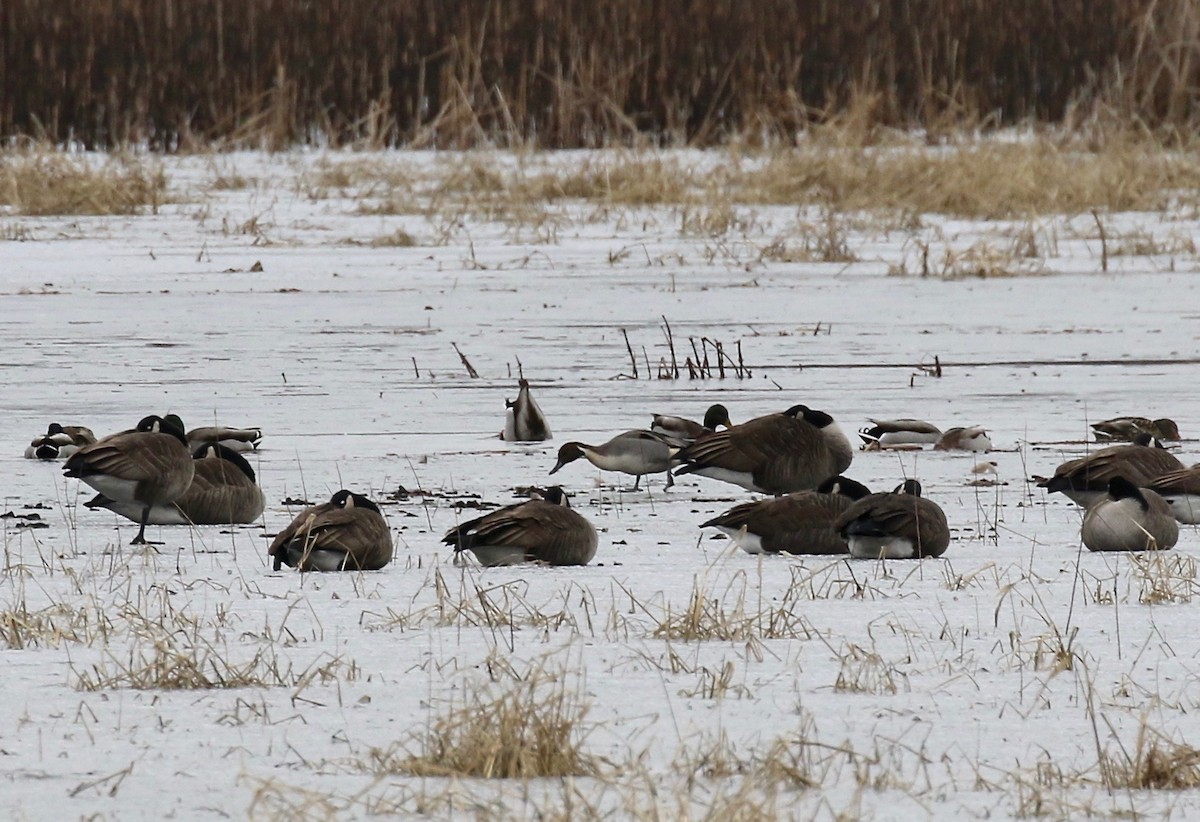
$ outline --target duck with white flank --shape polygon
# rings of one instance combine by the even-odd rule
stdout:
[[[941,439],[942,433],[940,429],[931,423],[916,419],[902,418],[883,420],[870,419],[871,426],[860,429],[859,436],[864,442],[864,450],[905,448],[918,447],[935,444]]]
[[[714,432],[721,426],[728,428],[732,426],[728,412],[723,404],[714,404],[707,409],[701,424],[693,420],[677,416],[655,414],[650,428],[652,432],[662,434],[671,438],[681,445],[689,444],[699,438]]]
[[[108,499],[140,509],[138,517],[139,531],[131,544],[146,544],[144,531],[154,507],[170,505],[187,490],[194,476],[194,464],[186,445],[185,429],[178,416],[168,414],[166,417],[150,416],[143,418],[134,430],[115,434],[79,449],[65,463],[64,472],[66,476],[80,479]]]
[[[501,440],[512,442],[536,442],[549,440],[553,437],[544,415],[536,401],[531,396],[529,382],[525,379],[520,377],[518,397],[515,401],[506,400],[506,418],[505,427],[501,434]]]
[[[618,472],[636,476],[634,490],[639,489],[641,475],[663,472],[667,473],[666,488],[672,487],[673,479],[669,471],[676,463],[674,458],[678,448],[668,437],[645,430],[631,430],[618,435],[602,445],[594,446],[574,441],[563,444],[558,451],[557,464],[548,472],[552,475],[571,462],[584,458],[601,470]]]
[[[862,484],[841,475],[823,481],[815,491],[802,491],[774,498],[741,504],[703,523],[700,527],[712,527],[729,536],[741,549],[750,554],[836,555],[848,553],[846,540],[834,530],[833,525],[855,500],[863,498],[871,492]]]
[[[588,564],[597,552],[598,538],[595,528],[581,515],[572,510],[561,487],[555,486],[546,490],[542,498],[533,499],[502,508],[452,528],[443,539],[444,543],[454,546],[455,553],[470,550],[481,564],[488,566],[509,565],[535,561],[558,566],[579,566]]]
[[[1035,477],[1038,486],[1046,489],[1048,493],[1061,492],[1077,504],[1086,507],[1106,495],[1109,480],[1119,475],[1139,487],[1144,487],[1163,475],[1182,470],[1185,466],[1173,455],[1148,435],[1141,433],[1132,444],[1106,447],[1081,458],[1066,461],[1058,466],[1052,478]]]
[[[992,450],[992,441],[982,426],[971,426],[967,427],[955,427],[948,429],[934,445],[934,450],[943,451],[950,451],[959,450],[978,453]]]
[[[948,548],[950,535],[945,514],[937,504],[921,496],[921,483],[910,478],[890,493],[871,494],[852,504],[833,526],[846,539],[851,556],[870,559],[912,559],[941,556]]]
[[[1138,487],[1124,477],[1118,476],[1108,480],[1106,492],[1087,509],[1081,529],[1082,540],[1088,549],[1094,551],[1124,551],[1163,550],[1172,548],[1178,540],[1178,525],[1170,507],[1164,499],[1152,490]]]
[[[49,425],[46,433],[32,440],[30,445],[25,449],[24,456],[29,459],[53,460],[70,456],[82,447],[96,442],[96,438],[90,428],[82,426],[64,426],[55,422]]]
[[[172,502],[153,505],[146,523],[154,525],[212,525],[253,523],[262,513],[266,502],[263,493],[257,485],[254,470],[240,454],[215,442],[197,449],[193,455],[194,473],[192,481],[187,490]],[[105,508],[135,522],[141,521],[142,509],[138,504],[112,500],[102,494],[84,504],[90,509]]]
[[[262,434],[259,428],[236,428],[221,426],[207,426],[194,429],[187,432],[187,438],[189,449],[193,452],[203,445],[211,443],[219,444],[233,451],[240,452],[256,451],[261,442]]]
[[[683,464],[674,475],[695,474],[735,484],[751,491],[777,495],[816,488],[824,479],[843,473],[851,464],[853,452],[850,442],[830,415],[800,404],[783,412],[760,417],[704,437],[680,450],[675,456]]]
[[[381,569],[392,560],[393,544],[388,527],[377,505],[365,496],[342,489],[333,494],[328,502],[306,508],[273,541],[268,553],[273,559],[273,569],[278,571],[283,563],[304,572],[313,571],[331,572]]]

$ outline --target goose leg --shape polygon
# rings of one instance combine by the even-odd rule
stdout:
[[[139,529],[138,533],[135,538],[131,541],[130,545],[141,545],[146,543],[144,532],[150,513],[151,507],[148,505],[144,507]]]
[[[674,479],[672,473],[669,468],[666,472],[666,482],[665,489],[670,489],[674,484]]]
[[[635,491],[639,490],[640,484],[641,475],[635,475],[635,483],[632,490]]]

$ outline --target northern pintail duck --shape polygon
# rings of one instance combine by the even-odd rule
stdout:
[[[1181,470],[1185,467],[1177,458],[1146,434],[1140,434],[1133,444],[1106,447],[1083,457],[1064,462],[1057,467],[1051,478],[1037,478],[1037,485],[1046,489],[1048,493],[1061,492],[1079,505],[1086,507],[1106,495],[1110,479],[1120,476],[1140,487],[1145,486],[1165,474]]]
[[[94,443],[96,439],[91,429],[83,426],[64,426],[56,422],[49,424],[46,433],[34,439],[24,452],[25,458],[32,459],[51,460],[68,457],[84,446]]]
[[[854,501],[869,495],[869,490],[860,483],[842,476],[827,478],[814,491],[801,491],[779,497],[744,503],[703,523],[700,527],[712,527],[729,536],[741,549],[750,554],[786,553],[800,555],[846,554],[848,550],[845,540],[832,526]]]
[[[284,564],[304,572],[313,571],[331,572],[381,569],[392,560],[393,544],[388,527],[377,505],[365,496],[342,489],[333,494],[329,501],[305,509],[273,540],[268,553],[273,559],[273,569],[277,571]]]
[[[501,435],[502,440],[513,442],[537,442],[551,439],[552,435],[543,413],[531,394],[529,383],[526,379],[520,377],[518,395],[515,401],[506,401],[506,418],[505,427]]]
[[[1177,441],[1181,439],[1177,424],[1169,418],[1163,418],[1152,420],[1144,417],[1124,416],[1102,421],[1091,425],[1097,441],[1132,441],[1140,434],[1146,434],[1161,440]]]
[[[146,544],[144,531],[154,507],[169,505],[187,490],[194,476],[193,460],[186,446],[186,436],[182,422],[173,414],[165,417],[152,416],[144,417],[133,431],[117,433],[81,448],[68,458],[64,466],[64,475],[80,479],[108,499],[140,508],[139,531],[131,544]]]
[[[950,535],[945,514],[937,504],[921,496],[921,483],[910,478],[892,492],[871,494],[852,504],[833,526],[847,541],[850,554],[858,558],[879,559],[903,559],[941,556],[948,548]]]
[[[1165,473],[1147,483],[1145,487],[1157,493],[1169,504],[1177,520],[1182,523],[1191,524],[1200,524],[1200,466],[1193,467]]]
[[[851,464],[853,453],[850,443],[829,414],[798,404],[784,412],[760,417],[704,437],[679,451],[676,458],[685,464],[675,472],[677,476],[691,473],[735,484],[752,491],[778,495],[816,488],[823,479],[843,473]]]
[[[727,408],[721,404],[713,404],[707,410],[701,423],[678,416],[655,414],[650,429],[653,432],[665,435],[677,441],[682,445],[688,444],[701,437],[716,431],[718,427],[732,428]]]
[[[253,467],[238,453],[214,442],[198,448],[193,455],[194,474],[188,489],[171,503],[153,505],[146,523],[153,525],[211,525],[252,523],[262,514],[265,504],[263,492],[257,485]],[[99,494],[84,505],[90,508],[105,508],[135,522],[140,522],[142,507],[135,503],[119,502]]]
[[[1169,504],[1154,491],[1139,487],[1124,477],[1116,476],[1108,481],[1105,494],[1088,507],[1082,524],[1081,533],[1084,545],[1091,551],[1121,551],[1164,550],[1173,547],[1178,539],[1178,525]]]
[[[597,532],[588,520],[570,508],[566,494],[556,485],[546,491],[543,498],[529,500],[502,508],[461,524],[449,530],[443,539],[444,543],[454,546],[455,553],[470,550],[481,564],[488,566],[509,565],[533,561],[559,566],[579,566],[588,564],[596,553],[598,542]]]
[[[934,450],[944,451],[959,450],[974,452],[986,452],[992,450],[992,441],[982,426],[971,426],[967,427],[954,427],[945,431],[934,446]]]
[[[674,484],[669,469],[675,465],[674,457],[678,449],[668,438],[647,430],[631,430],[618,435],[602,445],[594,446],[574,441],[563,444],[558,451],[557,464],[548,472],[552,475],[571,462],[584,458],[601,470],[625,473],[636,477],[634,489],[639,487],[641,476],[654,473],[667,472],[667,488]]]
[[[864,449],[881,448],[900,448],[930,444],[935,444],[942,438],[942,432],[938,427],[926,421],[907,418],[881,420],[870,419],[871,426],[860,429],[859,436],[864,442]]]
[[[189,447],[193,452],[204,444],[215,443],[237,452],[246,452],[256,450],[260,444],[262,436],[261,429],[257,428],[236,428],[221,426],[208,426],[193,429],[187,432],[187,439]]]

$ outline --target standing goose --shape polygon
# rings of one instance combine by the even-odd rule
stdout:
[[[723,404],[714,404],[707,409],[701,424],[693,420],[677,416],[655,414],[650,428],[652,432],[664,435],[682,444],[688,444],[703,436],[714,432],[721,426],[728,428],[732,427],[728,411]]]
[[[833,526],[847,541],[850,554],[858,558],[879,559],[903,559],[941,556],[948,548],[950,536],[945,514],[937,504],[921,497],[921,484],[911,478],[890,493],[871,494],[852,504]]]
[[[541,409],[531,395],[528,381],[520,377],[518,397],[515,401],[506,401],[506,421],[504,430],[501,435],[502,440],[513,442],[535,442],[548,440],[552,438],[551,432]]]
[[[1172,454],[1161,447],[1147,434],[1140,434],[1133,444],[1112,446],[1098,450],[1086,456],[1065,462],[1058,466],[1052,478],[1038,478],[1037,485],[1046,489],[1048,493],[1061,492],[1078,504],[1085,507],[1105,496],[1109,480],[1120,475],[1140,488],[1165,474],[1184,469],[1184,465]]]
[[[552,475],[566,465],[580,458],[584,458],[601,470],[619,472],[635,476],[634,491],[639,488],[641,475],[662,472],[667,472],[666,488],[670,488],[674,482],[669,469],[676,464],[674,460],[678,447],[665,436],[645,430],[631,430],[618,435],[602,445],[594,446],[574,441],[565,443],[559,449],[556,465],[548,472]]]
[[[945,451],[961,450],[972,452],[986,452],[992,450],[992,443],[983,426],[970,426],[968,427],[955,427],[948,429],[934,445],[934,450]]]
[[[735,484],[751,491],[778,495],[816,488],[821,481],[844,472],[850,466],[853,456],[851,445],[831,416],[798,404],[784,412],[756,418],[702,438],[679,451],[675,458],[685,464],[675,472],[676,476],[691,473]]]
[[[883,420],[870,419],[871,426],[860,429],[859,436],[864,442],[864,449],[881,448],[891,448],[935,444],[942,438],[942,432],[936,425],[922,420],[906,418]]]
[[[597,552],[598,537],[594,527],[581,515],[572,510],[561,487],[555,486],[546,491],[543,499],[534,499],[505,507],[452,528],[443,539],[444,543],[453,545],[456,553],[469,549],[484,566],[510,565],[531,561],[537,561],[556,566],[580,566],[588,564]]]
[[[194,475],[188,489],[172,503],[153,505],[146,523],[156,525],[211,525],[252,523],[262,514],[266,499],[257,484],[253,467],[238,453],[214,442],[197,449],[193,455]],[[136,522],[142,515],[141,506],[113,500],[99,494],[84,505],[90,508],[105,508]]]
[[[1188,524],[1200,524],[1200,466],[1164,473],[1144,486],[1157,493],[1170,505],[1178,522]]]
[[[142,419],[134,430],[111,435],[75,452],[64,464],[64,474],[81,480],[110,500],[140,508],[139,531],[131,544],[146,544],[144,531],[153,507],[170,504],[189,488],[194,474],[193,460],[186,446],[186,434],[181,420],[174,414],[165,417],[149,416]]]
[[[1146,434],[1161,440],[1179,441],[1181,437],[1177,424],[1169,418],[1151,420],[1145,417],[1125,416],[1102,421],[1091,425],[1097,441],[1133,441],[1140,434]]]
[[[379,570],[392,560],[393,544],[388,527],[377,505],[365,496],[342,489],[333,494],[329,501],[305,509],[273,541],[267,553],[273,558],[273,570],[278,571],[283,563],[302,571],[334,571]]]
[[[750,554],[785,553],[802,555],[847,554],[847,542],[833,529],[833,524],[855,501],[869,495],[869,490],[859,482],[840,476],[827,478],[815,491],[802,491],[775,498],[741,504],[718,516],[703,523],[700,527],[713,527],[729,536],[741,549]]]
[[[242,452],[257,450],[262,438],[261,429],[255,428],[235,428],[220,426],[207,426],[190,430],[187,434],[188,448],[194,453],[197,448],[210,443],[217,443],[233,451]]]
[[[48,427],[46,433],[34,439],[24,452],[25,458],[32,459],[51,460],[70,456],[83,447],[96,442],[96,438],[90,428],[82,426],[64,426],[54,421]]]
[[[1178,525],[1170,507],[1164,499],[1152,490],[1138,487],[1124,477],[1116,476],[1108,481],[1106,493],[1089,507],[1084,517],[1081,532],[1084,545],[1091,551],[1121,551],[1164,550],[1173,547],[1178,539]]]

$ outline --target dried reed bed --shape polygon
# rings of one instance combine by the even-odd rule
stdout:
[[[90,159],[52,151],[44,147],[0,154],[0,206],[10,206],[16,212],[32,216],[55,215],[94,215],[133,214],[144,208],[157,210],[166,190],[166,176],[160,167],[135,158],[115,155],[102,160]]]
[[[529,3],[501,0],[306,3],[295,0],[81,3],[58,0],[14,0],[0,14],[0,135],[25,134],[97,147],[137,142],[171,149],[215,141],[280,147],[299,142],[466,146],[484,143],[587,146],[640,141],[709,144],[734,136],[790,140],[797,129],[852,109],[873,124],[941,126],[948,123],[1057,120],[1108,109],[1153,124],[1185,124],[1196,118],[1198,14],[1188,0],[1101,0],[1092,3],[1033,0],[999,6],[956,0],[859,4],[830,1],[741,4],[625,0],[615,3]]]

